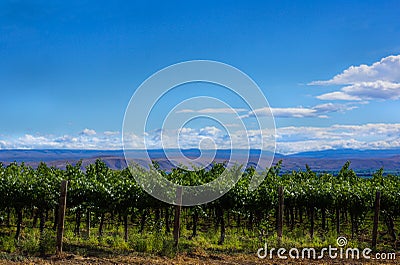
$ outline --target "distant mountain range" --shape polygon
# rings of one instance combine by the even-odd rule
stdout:
[[[289,171],[303,169],[307,163],[313,170],[320,171],[337,172],[347,160],[351,160],[351,167],[356,171],[368,175],[382,167],[388,172],[400,172],[400,149],[375,150],[336,149],[338,150],[332,150],[305,152],[287,155],[275,154],[274,159],[274,164],[282,159],[282,171]],[[125,168],[127,164],[122,150],[79,150],[57,149],[46,149],[44,150],[0,150],[0,162],[7,164],[14,161],[19,162],[23,162],[34,167],[43,161],[49,165],[61,168],[65,168],[66,163],[74,164],[82,159],[83,168],[100,157],[110,168],[119,169]],[[147,150],[148,156],[159,163],[162,168],[168,170],[181,162],[179,157],[180,151],[185,156],[194,159],[199,158],[201,154],[199,149],[188,149],[184,150],[174,149],[170,149],[166,152],[160,148],[156,150]],[[130,150],[126,152],[129,160],[147,167],[148,161],[145,159],[146,155],[146,150]],[[259,169],[263,169],[267,166],[265,161],[258,161],[261,151],[259,150],[250,150],[247,166],[253,166]],[[207,150],[202,153],[210,156],[215,153],[215,161],[219,162],[228,161],[231,154],[230,150]],[[243,164],[246,160],[248,153],[244,150],[235,150],[237,164]],[[198,159],[196,163],[200,164],[205,161]],[[267,156],[271,156],[271,153],[263,153]]]

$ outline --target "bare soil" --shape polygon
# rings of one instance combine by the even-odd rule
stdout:
[[[259,259],[256,255],[246,254],[235,254],[231,255],[223,254],[192,254],[180,255],[174,258],[155,256],[140,254],[121,255],[110,257],[84,257],[66,253],[61,256],[53,256],[45,258],[38,258],[32,257],[18,262],[0,259],[0,264],[9,265],[7,264],[17,265],[15,264],[30,265],[36,264],[40,265],[61,264],[73,265],[78,264],[93,265],[97,264],[104,265],[131,264],[174,264],[178,265],[185,264],[193,265],[202,264],[206,265],[227,264],[241,265],[258,264],[298,264],[302,265],[311,264],[371,264],[400,264],[400,258],[393,260],[388,260],[384,261],[380,260],[367,260],[363,259],[357,260],[333,260],[328,258],[320,260],[301,259],[283,260],[277,258],[273,259]]]

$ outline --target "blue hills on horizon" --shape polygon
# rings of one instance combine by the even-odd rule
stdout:
[[[124,157],[124,150],[103,150],[81,149],[0,149],[0,162],[11,162],[15,161],[20,162],[37,162],[44,161],[42,162],[64,159],[82,159],[94,157],[111,157],[109,156]],[[128,156],[134,158],[140,158],[146,155],[146,152],[153,159],[157,159],[166,158],[166,152],[162,149],[150,149],[146,150],[134,149],[125,150],[125,152]],[[181,152],[184,156],[196,158],[201,155],[201,150],[192,148],[194,149],[166,149],[167,152],[173,156]],[[216,152],[216,158],[224,159],[228,159],[232,151],[228,149],[220,149],[218,150],[203,150],[203,152],[212,153]],[[250,156],[257,156],[261,154],[261,149],[250,149]],[[237,149],[237,151],[245,156],[248,150],[244,150]],[[271,156],[273,152],[264,151],[264,154]],[[281,154],[275,153],[275,157],[284,157]]]
[[[400,172],[400,148],[395,149],[377,150],[365,150],[343,149],[304,152],[285,155],[277,153],[275,154],[273,163],[283,159],[282,170],[285,171],[304,169],[307,163],[313,170],[320,171],[329,171],[331,172],[339,170],[347,160],[351,160],[351,166],[355,171],[362,172],[372,172],[377,170],[382,167],[387,171],[392,172]],[[123,150],[89,150],[67,149],[4,149],[0,151],[0,162],[4,164],[8,164],[12,162],[23,162],[34,167],[40,162],[44,162],[52,166],[64,168],[67,162],[73,164],[82,159],[83,167],[93,162],[98,158],[102,159],[110,168],[119,169],[126,167],[126,163]],[[173,166],[166,156],[164,149],[152,149],[150,150],[126,150],[129,159],[139,164],[147,163],[147,160],[143,159],[147,152],[151,159],[156,161],[160,164],[162,168],[169,169]],[[167,149],[169,157],[173,159],[180,151],[185,156],[196,160],[200,155],[200,150],[196,149]],[[260,169],[265,169],[265,166],[257,164],[261,151],[258,149],[251,149],[247,166],[253,166]],[[221,162],[228,160],[232,150],[202,150],[206,153],[216,153],[214,161]],[[238,154],[239,159],[238,163],[244,162],[247,156],[247,150],[235,150]],[[264,151],[266,156],[270,157],[273,153]],[[243,160],[240,158],[243,151]]]
[[[344,156],[347,158],[372,158],[389,157],[396,156],[400,155],[400,148],[386,149],[367,149],[365,150],[351,149],[332,149],[320,151],[313,151],[301,152],[289,155],[291,157],[305,157],[320,158],[333,157]]]

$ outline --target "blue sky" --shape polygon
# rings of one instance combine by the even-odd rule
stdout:
[[[400,82],[400,5],[397,1],[199,1],[23,1],[0,1],[0,86],[1,98],[0,149],[15,148],[66,148],[119,149],[124,112],[130,98],[137,87],[153,73],[172,64],[184,61],[202,59],[224,62],[242,70],[258,84],[267,98],[274,114],[277,130],[277,151],[284,153],[335,148],[380,148],[400,147],[400,120],[399,116]],[[186,148],[200,139],[200,131],[223,142],[223,133],[215,129],[215,124],[190,125]],[[191,92],[183,90],[178,96],[183,98],[192,96]],[[210,106],[193,106],[197,112]],[[207,94],[207,88],[202,88],[203,94]]]

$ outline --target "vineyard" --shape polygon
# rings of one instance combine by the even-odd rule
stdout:
[[[377,249],[398,250],[397,237],[398,217],[400,213],[400,176],[384,175],[383,169],[377,170],[372,178],[362,178],[356,175],[347,162],[338,174],[315,173],[307,166],[306,170],[280,174],[281,162],[262,173],[248,167],[234,188],[218,199],[205,205],[182,208],[179,251],[220,251],[253,253],[266,241],[275,246],[280,233],[283,234],[280,243],[290,246],[321,246],[331,243],[340,235],[346,236],[353,245],[371,246],[372,240],[373,223],[377,191],[380,196],[379,222],[377,238]],[[65,170],[47,166],[44,162],[34,169],[24,164],[12,163],[6,166],[0,163],[0,250],[5,253],[38,254],[53,254],[55,250],[55,237],[58,224],[60,186],[63,179],[68,181],[65,228],[65,251],[87,254],[91,251],[127,252],[132,251],[168,255],[175,251],[173,238],[175,207],[156,200],[145,192],[136,182],[133,174],[146,174],[145,170],[134,166],[130,169],[111,170],[100,159],[82,170],[80,163],[66,166]],[[214,179],[225,169],[224,164],[214,164],[210,170],[202,169],[191,171],[176,167],[170,172],[163,172],[155,162],[153,168],[170,180],[183,185],[198,185]],[[260,173],[266,178],[254,192],[248,189],[251,178]],[[282,202],[279,196],[279,189],[282,193]]]

